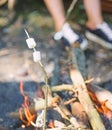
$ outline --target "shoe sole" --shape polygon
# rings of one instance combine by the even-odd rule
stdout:
[[[86,30],[85,36],[90,40],[96,43],[97,43],[107,49],[112,49],[112,45],[109,45],[111,44],[105,41],[93,34],[87,31]]]

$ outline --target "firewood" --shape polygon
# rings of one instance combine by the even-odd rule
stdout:
[[[102,88],[97,85],[90,83],[92,84],[88,84],[87,86],[88,90],[95,94],[95,95],[100,103],[105,102],[106,107],[112,111],[112,93],[107,90]]]
[[[76,102],[76,98],[74,98],[68,101],[65,101],[64,104],[67,105],[67,103],[71,104],[71,115],[74,116],[75,116],[76,120],[74,123],[76,122],[75,126],[77,126],[76,123],[77,125],[77,121],[78,123],[78,127],[80,123],[80,126],[87,129],[88,128],[89,130],[90,126],[88,120],[88,118],[85,112],[84,111],[83,107],[77,100]],[[56,86],[51,87],[53,92],[62,91],[72,91],[73,89],[73,85],[68,85],[66,84],[62,85],[64,84]],[[67,113],[66,111],[65,113]],[[68,115],[70,115],[69,113]]]
[[[55,110],[56,110],[60,113],[62,117],[70,122],[75,128],[75,129],[82,128],[83,130],[83,125],[81,124],[79,124],[78,119],[77,121],[76,117],[72,116],[71,112],[67,109],[63,102],[60,104],[60,105],[55,108]]]
[[[78,57],[80,57],[83,55],[79,55],[82,54],[79,50],[81,49],[76,47],[71,47],[73,48],[70,48],[69,53],[70,53],[69,58],[71,59],[72,63],[71,67],[70,68],[70,76],[74,86],[74,90],[77,90],[78,94],[78,98],[86,113],[90,122],[91,126],[93,130],[105,130],[105,127],[100,117],[100,116],[97,111],[93,105],[93,104],[88,94],[88,91],[86,85],[84,81],[85,76],[86,78],[86,72],[85,74],[84,67],[85,67],[82,62],[84,61],[80,61],[80,62],[79,64]],[[80,64],[80,63],[82,63],[81,67]],[[78,52],[79,54],[77,54]],[[84,68],[81,68],[82,67]]]
[[[106,107],[112,111],[112,93],[109,91],[99,86],[92,83],[88,83],[87,86],[88,91],[93,92],[91,93],[95,93],[94,94],[97,98],[100,103],[105,102]],[[52,86],[51,89],[53,92],[56,92],[61,91],[59,92],[64,91],[73,91],[73,85],[65,84],[61,84],[63,85]]]
[[[63,85],[52,86],[51,88],[52,92],[57,92],[60,91],[58,92],[65,91],[72,91],[73,87],[73,85],[65,84],[61,84]]]
[[[79,124],[79,123],[75,117],[74,118],[68,109],[67,109],[63,101],[62,100],[60,104],[59,102],[60,98],[58,96],[54,97],[49,96],[50,98],[48,100],[48,108],[52,108],[57,111],[59,112],[62,117],[62,118],[67,120],[73,125],[74,125],[75,128],[82,128],[82,130],[84,126],[81,124]],[[34,100],[34,104],[33,106],[29,106],[29,110],[32,114],[36,114],[37,111],[41,109],[44,109],[44,99],[36,98]],[[9,116],[13,118],[19,118],[19,116],[20,116],[18,111],[14,112],[10,113],[10,114]],[[22,113],[25,118],[25,116],[24,109],[22,109]],[[72,101],[74,101],[73,99]]]
[[[50,106],[55,106],[55,108],[54,109],[58,111],[64,119],[69,120],[69,122],[73,125],[74,125],[75,128],[83,128],[82,124],[79,124],[79,123],[76,118],[72,116],[71,112],[67,109],[64,103],[61,98],[62,97],[59,97],[56,93],[54,99],[51,95],[51,90],[49,90],[48,95],[48,103],[50,101],[52,105]],[[43,91],[45,91],[45,86],[43,86]],[[49,100],[50,99],[52,100]]]
[[[28,107],[30,112],[33,114],[37,113],[37,111],[44,109],[44,101],[45,103],[44,99],[39,98],[35,98],[34,101],[34,103],[32,104],[33,105]],[[55,101],[56,103],[60,101],[57,101],[60,99],[57,97],[50,98],[52,97],[48,98],[48,108],[52,108],[56,106],[54,106]],[[17,110],[14,112],[9,113],[8,117],[9,116],[11,118],[19,118],[20,117],[19,112],[19,110]],[[23,117],[24,115],[24,109],[22,108],[21,107],[22,111]]]
[[[83,126],[83,128],[87,128],[85,129],[90,128],[90,126],[88,118],[86,112],[85,112],[83,107],[79,101],[74,101],[76,102],[71,103],[71,112],[73,116],[75,116],[81,126]]]
[[[78,88],[77,89],[78,94],[78,98],[84,109],[89,119],[91,125],[93,129],[94,130],[105,130],[105,128],[99,115],[95,108],[94,109],[93,104],[88,94],[88,92],[86,86],[82,77],[82,76],[78,70],[72,69],[70,71],[70,75],[74,85],[74,89]]]

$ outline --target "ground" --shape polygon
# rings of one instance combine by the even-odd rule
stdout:
[[[32,56],[33,50],[31,50],[27,47],[26,42],[26,35],[24,31],[24,28],[28,30],[30,36],[34,38],[37,43],[37,49],[41,52],[42,60],[43,65],[44,65],[49,77],[53,77],[53,72],[55,65],[55,60],[60,58],[65,54],[64,47],[63,45],[57,42],[53,41],[52,37],[54,33],[53,24],[52,20],[49,14],[43,9],[44,14],[39,12],[36,10],[26,13],[25,16],[27,13],[27,19],[22,15],[18,15],[17,19],[11,24],[7,26],[2,25],[1,29],[0,38],[0,105],[0,125],[2,126],[6,125],[12,127],[13,124],[10,124],[10,121],[8,116],[7,118],[7,114],[12,111],[15,111],[20,105],[22,101],[22,99],[21,95],[19,91],[19,85],[20,81],[24,82],[27,89],[31,91],[35,91],[36,89],[37,83],[45,82],[44,81],[44,76],[38,64],[33,62],[33,58]],[[94,83],[101,85],[101,87],[103,87],[112,91],[112,56],[112,50],[108,50],[93,42],[89,41],[89,45],[86,51],[84,51],[84,55],[86,56],[86,60],[88,73],[88,78],[94,78]],[[85,28],[81,25],[75,23],[74,21],[70,20],[70,22],[75,29],[80,32],[84,35]],[[10,12],[10,15],[14,16],[13,12]],[[4,20],[4,17],[0,19]],[[7,15],[9,13],[6,13],[6,17]],[[3,20],[3,23],[6,24]]]

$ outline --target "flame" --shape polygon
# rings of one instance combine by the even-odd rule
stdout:
[[[99,102],[97,98],[93,93],[89,91],[89,94],[92,100],[93,101],[98,112],[102,114],[109,119],[112,119],[112,111],[107,108],[105,104],[106,102],[107,101],[101,102]]]
[[[36,115],[35,114],[31,114],[31,113],[28,107],[30,104],[30,102],[27,95],[24,93],[24,91],[23,87],[24,87],[22,82],[20,82],[20,91],[24,98],[24,104],[23,102],[22,106],[19,110],[20,117],[21,121],[26,125],[24,126],[30,126],[31,124],[35,119]],[[23,112],[24,110],[25,117],[23,116]],[[26,117],[26,121],[25,119]]]

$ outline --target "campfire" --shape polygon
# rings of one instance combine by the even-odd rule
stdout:
[[[24,99],[24,101],[20,108],[17,112],[11,113],[12,116],[15,116],[19,118],[23,124],[21,127],[23,128],[33,126],[33,129],[38,130],[42,130],[40,129],[47,130],[92,130],[110,130],[112,127],[112,93],[92,83],[92,80],[87,80],[87,75],[85,66],[84,57],[83,53],[79,47],[75,46],[68,48],[67,49],[67,59],[59,62],[60,67],[59,76],[61,76],[61,84],[59,83],[58,82],[56,86],[48,85],[48,78],[45,70],[41,62],[40,54],[35,48],[35,41],[31,38],[29,36],[27,32],[28,38],[31,42],[27,41],[29,48],[33,48],[34,52],[33,54],[34,58],[34,61],[39,63],[45,75],[45,85],[38,85],[36,93],[32,93],[24,91],[24,85],[21,81],[20,84],[20,91]],[[68,79],[63,76],[67,76],[67,73],[70,81],[66,81]],[[77,53],[80,53],[80,58],[77,58]],[[32,42],[32,44],[29,43]],[[67,67],[64,66],[66,65]]]
[[[73,87],[72,85],[62,84],[64,85],[54,86],[51,89],[54,94],[55,92],[54,96],[49,95],[49,99],[47,113],[47,129],[51,130],[54,129],[54,128],[59,130],[64,129],[77,129],[88,130],[92,129],[90,122],[86,113],[83,107],[83,106],[78,99],[78,95],[77,93],[73,91]],[[37,96],[37,99],[33,99],[33,98],[30,93],[24,92],[24,86],[22,82],[20,84],[20,91],[24,98],[24,102],[19,110],[19,114],[20,118],[23,123],[22,127],[28,127],[32,125],[35,129],[38,128],[42,128],[43,119],[44,105],[44,93],[40,85],[38,88],[35,96]],[[111,94],[110,92],[99,87],[100,86],[95,86],[90,83],[87,83],[88,93],[91,98],[93,105],[96,109],[98,112],[105,127],[111,125],[112,117],[112,113],[111,108],[108,107],[107,102],[109,103],[109,99],[108,98],[110,98]],[[64,99],[57,94],[55,94],[59,91],[63,93],[63,91],[67,91],[68,93],[69,99],[67,100]],[[97,93],[98,90],[100,94],[101,92],[105,93],[106,97],[103,97],[104,94],[100,97]],[[88,106],[90,111],[91,107],[91,106]],[[102,99],[102,101],[100,101],[101,99],[98,98],[103,98]],[[59,116],[57,120],[57,115]],[[91,90],[88,89],[91,88]],[[54,114],[51,113],[55,112],[54,113]],[[41,101],[41,105],[40,103]]]

